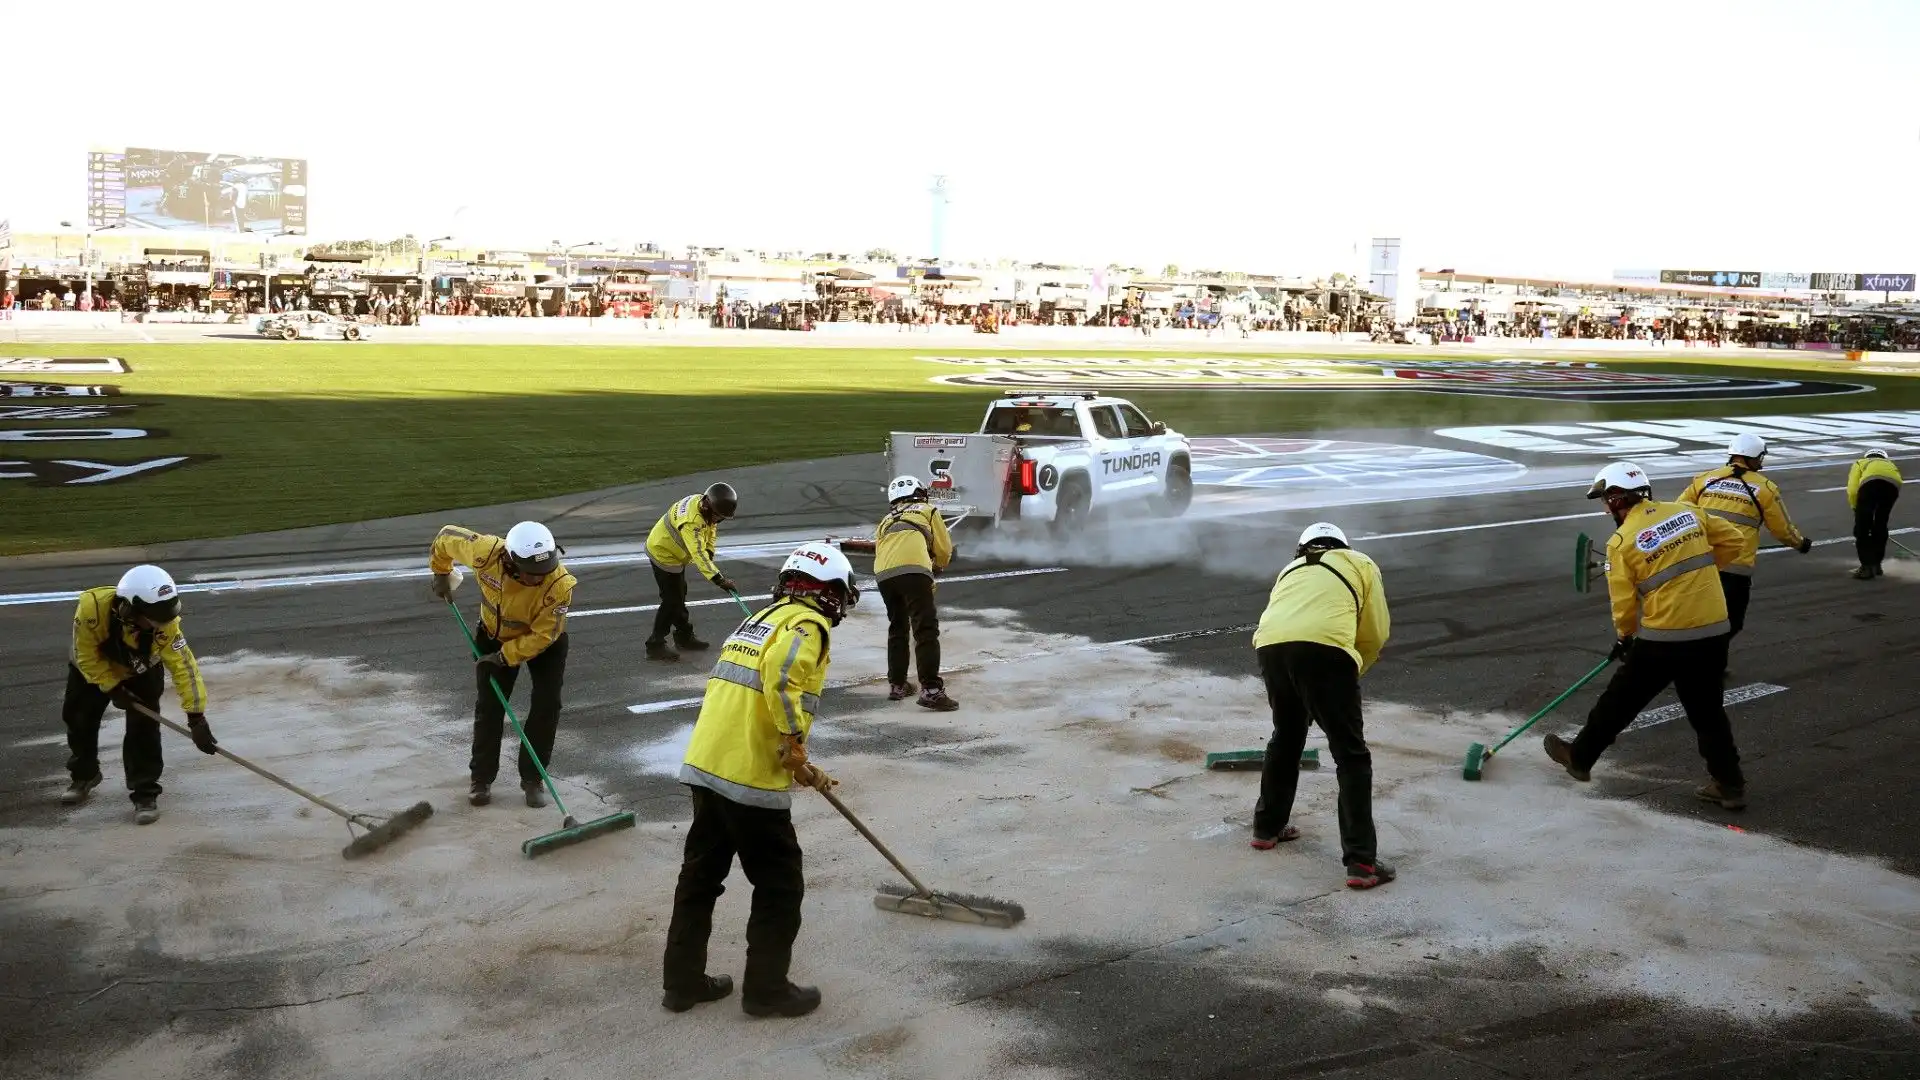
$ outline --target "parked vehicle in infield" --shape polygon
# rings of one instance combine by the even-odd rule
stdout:
[[[367,337],[369,327],[354,320],[318,311],[293,311],[257,318],[255,326],[260,336],[292,341],[299,338],[318,340],[362,340]]]
[[[1185,513],[1192,500],[1191,446],[1186,436],[1150,419],[1132,402],[1093,391],[1053,393],[1010,390],[989,405],[977,433],[891,433],[887,474],[920,476],[928,482],[929,495],[951,526],[966,523],[991,529],[1021,523],[1041,523],[1061,532],[1071,531],[1093,514],[1142,510],[1170,517]]]

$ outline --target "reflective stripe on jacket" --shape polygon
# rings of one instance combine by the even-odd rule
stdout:
[[[501,653],[509,665],[517,665],[545,651],[564,631],[576,578],[561,565],[534,586],[522,585],[508,574],[506,545],[502,538],[448,525],[435,537],[430,556],[430,569],[435,573],[449,573],[456,562],[470,567],[482,593],[481,629],[501,643]]]
[[[649,534],[646,546],[648,558],[657,567],[668,572],[681,572],[690,564],[704,577],[710,580],[719,576],[714,554],[717,541],[718,524],[707,522],[700,511],[702,494],[697,493],[679,500],[656,522]]]
[[[1855,462],[1850,469],[1846,488],[1849,508],[1857,508],[1859,486],[1870,480],[1887,481],[1897,486],[1902,484],[1902,477],[1897,467],[1892,461],[1877,457],[1867,457]]]
[[[799,735],[803,743],[817,714],[829,664],[829,621],[804,601],[788,598],[776,602],[745,621],[722,643],[678,778],[683,783],[704,787],[739,804],[780,809],[791,807],[790,776],[781,761],[782,734]]]
[[[1709,638],[1731,632],[1726,601],[1716,570],[1733,562],[1745,548],[1746,540],[1739,527],[1693,504],[1646,501],[1633,507],[1607,543],[1607,580],[1616,635],[1651,641],[1682,641]]]
[[[1390,620],[1382,576],[1376,564],[1368,556],[1350,549],[1332,549],[1321,554],[1316,568],[1304,557],[1297,558],[1278,575],[1252,641],[1256,649],[1271,644],[1300,641],[1316,642],[1340,648],[1352,656],[1360,673],[1365,674],[1377,660],[1389,636]]]
[[[1763,524],[1784,545],[1797,548],[1804,538],[1789,518],[1780,492],[1772,481],[1759,473],[1728,465],[1699,474],[1677,501],[1692,504],[1737,526],[1744,537],[1741,555],[1723,568],[1729,573],[1751,574],[1755,565],[1759,541],[1759,530]]]
[[[880,522],[876,529],[874,572],[876,580],[912,575],[931,576],[935,569],[943,569],[952,559],[953,547],[948,529],[936,506],[922,500],[898,504]]]
[[[178,618],[151,631],[142,631],[115,612],[116,589],[109,585],[82,592],[74,618],[71,660],[89,682],[103,691],[109,691],[128,678],[152,669],[157,664],[165,666],[172,679],[184,713],[205,713],[207,696],[197,662],[185,639]]]

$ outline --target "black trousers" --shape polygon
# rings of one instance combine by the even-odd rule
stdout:
[[[111,702],[111,695],[89,682],[76,666],[70,663],[62,710],[70,753],[67,768],[73,781],[87,781],[101,772],[97,756],[99,735],[105,713]],[[133,800],[161,795],[163,789],[159,782],[163,769],[161,727],[155,720],[128,711],[123,746],[123,764],[127,787]],[[144,673],[130,677],[123,684],[136,699],[158,712],[164,683],[163,669],[157,666]]]
[[[920,682],[925,689],[941,688],[939,628],[935,599],[934,580],[930,575],[911,574],[887,579],[879,582],[879,591],[888,615],[887,664],[889,682],[897,684],[906,682],[909,657],[909,636]]]
[[[1254,814],[1254,830],[1257,836],[1277,836],[1289,821],[1297,787],[1299,757],[1305,745],[1310,720],[1320,725],[1337,768],[1339,827],[1344,865],[1375,863],[1377,837],[1371,814],[1371,758],[1364,737],[1357,665],[1344,650],[1315,642],[1287,642],[1260,647],[1256,653],[1272,710],[1273,734],[1266,748],[1260,795]]]
[[[526,734],[543,766],[552,769],[552,749],[558,726],[569,636],[563,632],[547,649],[516,667],[476,668],[477,693],[470,775],[475,782],[493,784],[499,769],[499,756],[505,722],[505,709],[489,684],[489,675],[510,698],[521,668],[530,669],[532,682],[531,703],[521,719]],[[540,775],[523,744],[517,738],[519,778],[523,786],[541,784]],[[476,642],[483,656],[498,649],[499,642],[482,632]]]
[[[1737,749],[1722,700],[1729,634],[1712,638],[1686,642],[1637,641],[1630,649],[1624,664],[1618,667],[1573,744],[1572,756],[1575,766],[1589,770],[1617,737],[1668,685],[1672,685],[1696,734],[1699,752],[1706,762],[1711,776],[1726,786],[1745,786]]]
[[[1900,493],[1900,486],[1890,481],[1875,479],[1861,484],[1857,494],[1855,510],[1854,535],[1859,560],[1863,566],[1877,566],[1884,560],[1888,546],[1890,513]]]
[[[801,851],[788,809],[756,807],[734,802],[705,788],[690,785],[694,814],[686,839],[663,963],[664,988],[670,992],[703,989],[713,911],[736,855],[753,891],[746,933],[747,954],[742,997],[762,999],[778,996],[787,986],[793,944],[799,933],[804,886]]]
[[[1726,602],[1731,630],[1729,637],[1736,636],[1742,631],[1750,599],[1752,576],[1730,573],[1723,570],[1718,573]]]
[[[656,614],[652,634],[647,640],[649,644],[663,644],[670,632],[689,637],[693,631],[686,602],[688,594],[687,573],[683,570],[671,571],[653,565],[652,571],[662,600]]]

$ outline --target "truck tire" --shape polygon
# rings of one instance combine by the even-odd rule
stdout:
[[[1184,458],[1178,458],[1170,463],[1166,477],[1164,494],[1155,500],[1155,506],[1160,515],[1166,517],[1178,517],[1183,515],[1190,506],[1193,498],[1193,485],[1190,462]]]
[[[351,341],[358,341],[361,337],[361,331],[359,327],[355,326],[350,326],[344,329],[343,336],[344,340]]]
[[[285,327],[279,332],[282,339],[288,341],[294,341],[298,336],[298,331],[292,327]]]
[[[1056,510],[1054,519],[1050,524],[1050,530],[1055,537],[1063,537],[1076,534],[1084,528],[1090,514],[1091,492],[1090,484],[1084,476],[1074,475],[1068,477],[1061,482],[1056,500]]]

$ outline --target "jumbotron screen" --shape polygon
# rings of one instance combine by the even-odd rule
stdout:
[[[88,217],[94,229],[120,225],[166,230],[304,235],[307,231],[307,161],[302,159],[136,148],[88,152]]]

